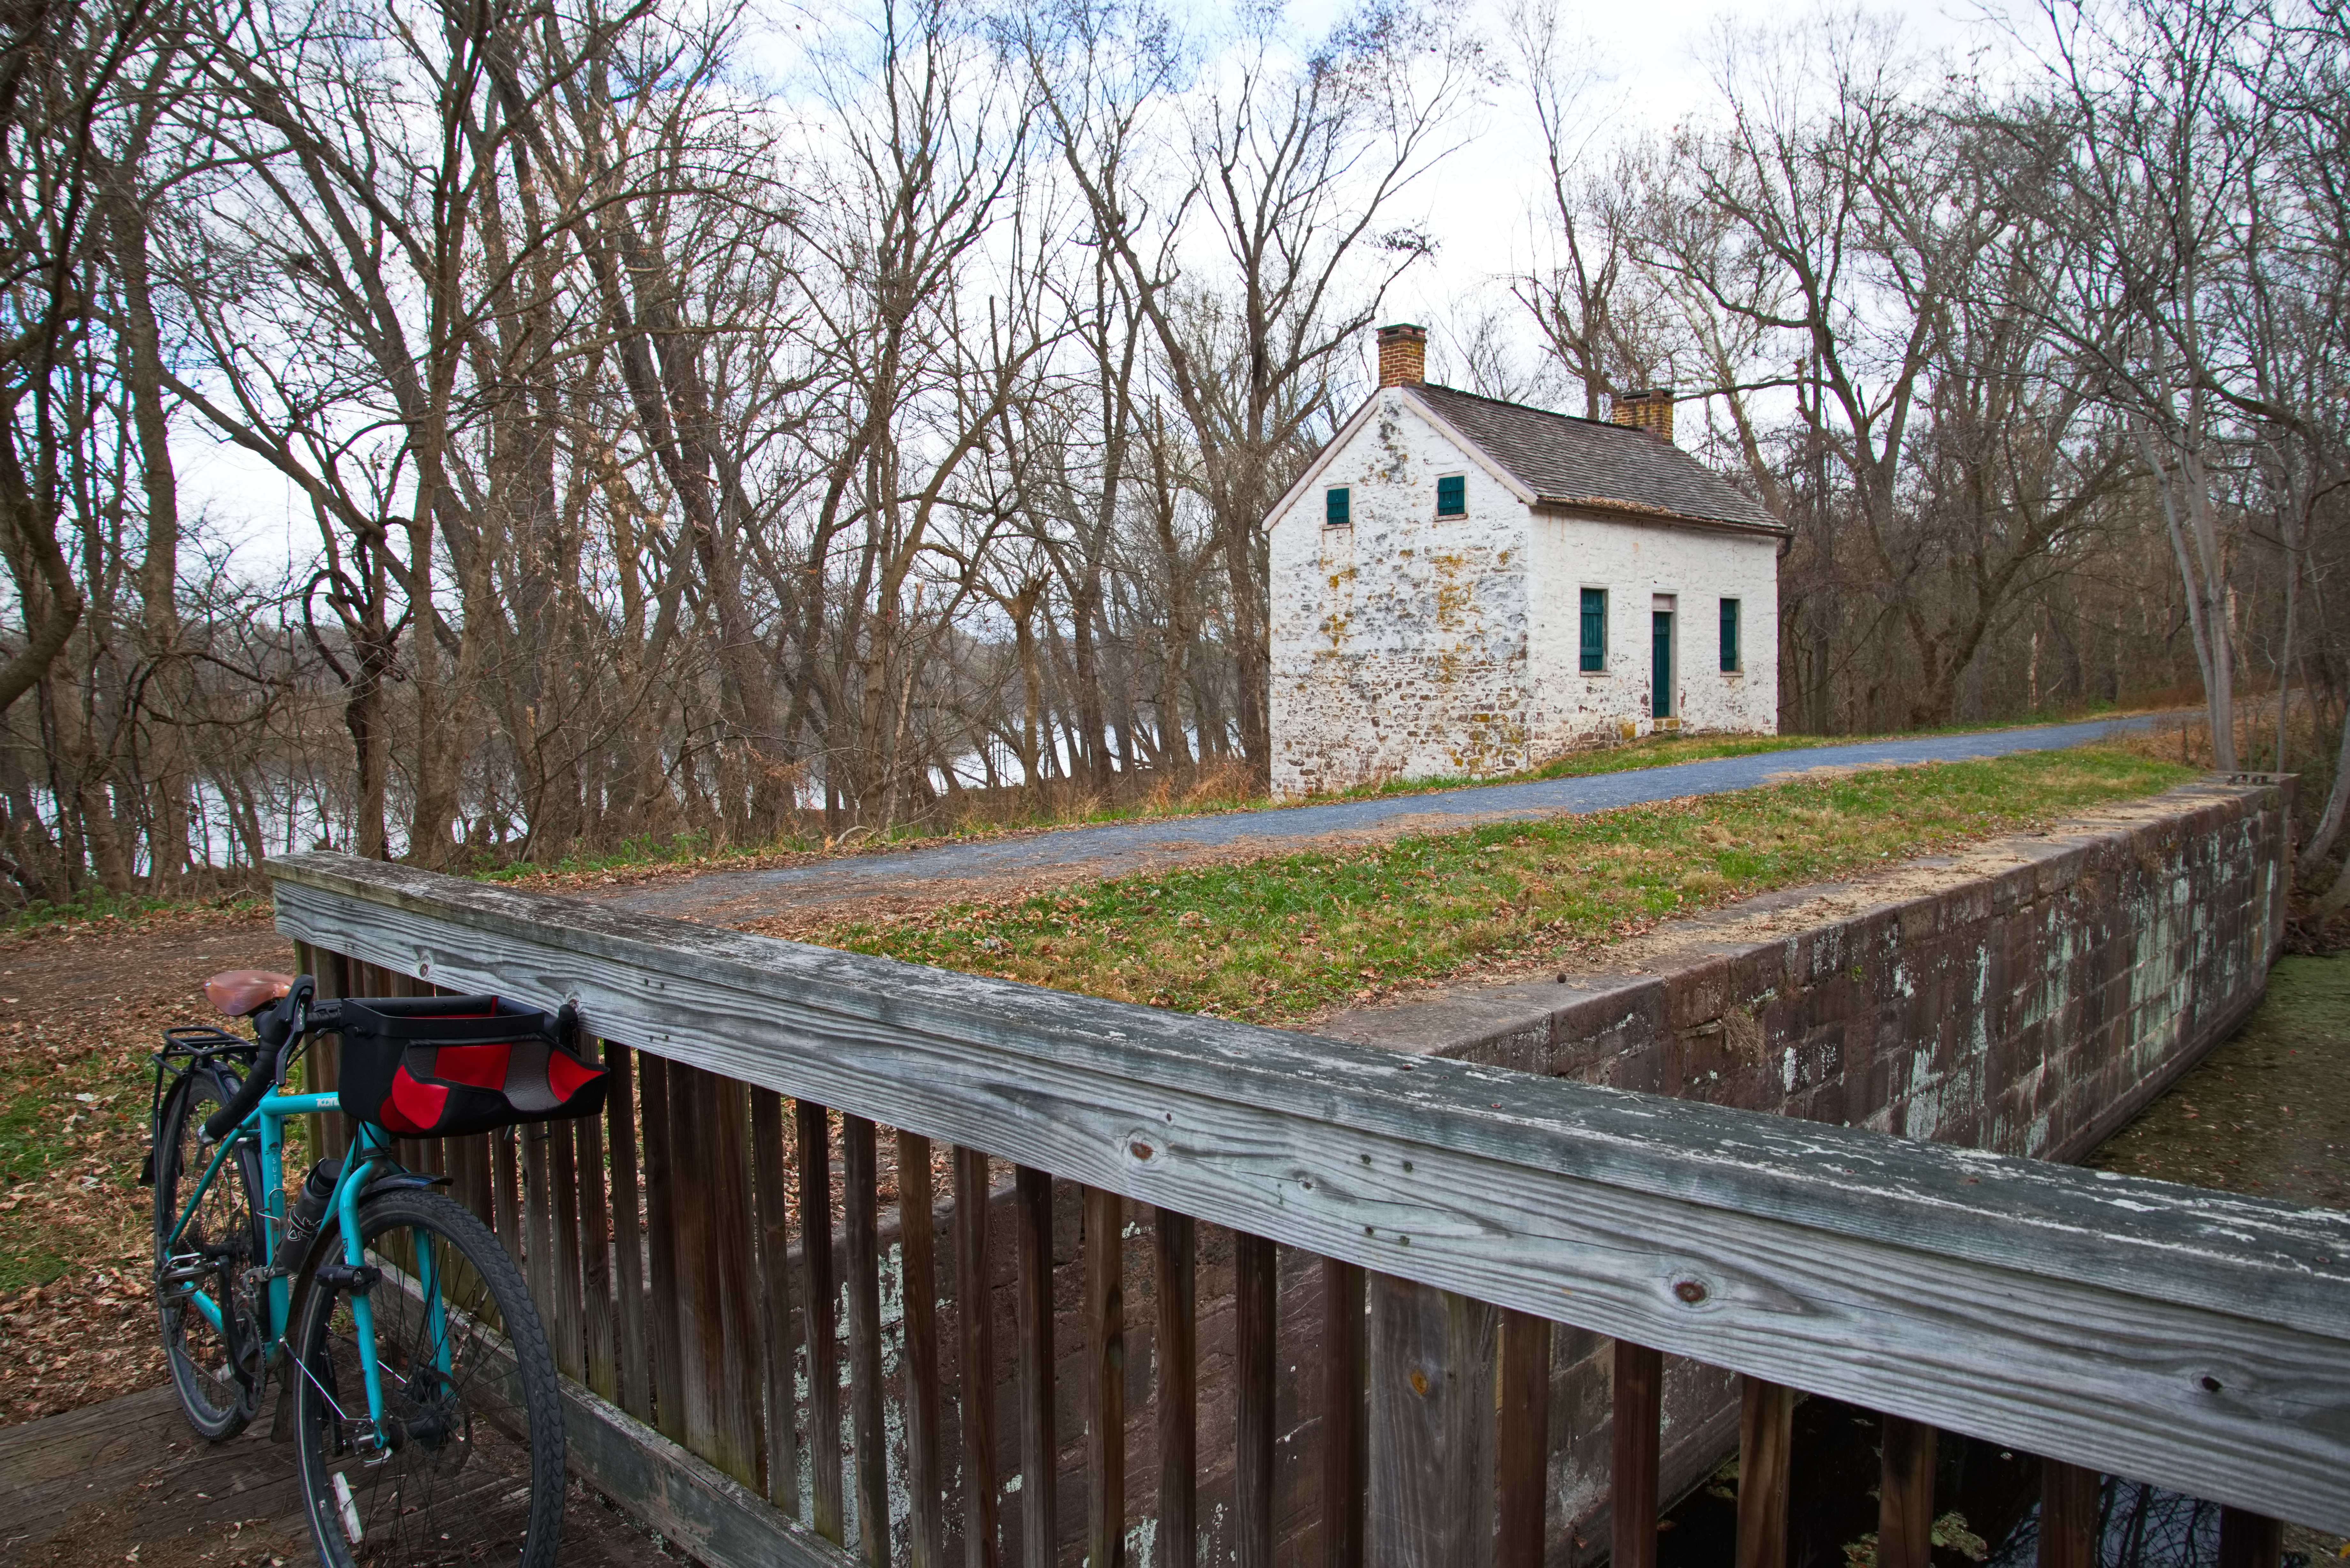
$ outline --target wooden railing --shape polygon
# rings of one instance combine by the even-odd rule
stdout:
[[[615,1087],[606,1118],[415,1150],[522,1255],[568,1379],[575,1461],[606,1491],[710,1563],[1531,1563],[1584,1558],[1560,1530],[1548,1469],[1566,1411],[1551,1409],[1554,1324],[1615,1337],[1613,1556],[1627,1568],[1654,1563],[1660,1356],[1686,1356],[1742,1375],[1739,1563],[1769,1568],[1783,1560],[1792,1391],[1830,1395],[1886,1414],[1880,1564],[1925,1564],[1936,1428],[1960,1431],[2046,1458],[2042,1562],[2093,1563],[2094,1476],[2115,1472],[2226,1504],[2232,1562],[2274,1563],[2274,1519],[2350,1531],[2350,1217],[1055,993],[321,854],[272,861],[279,922],[328,989],[360,994],[410,983],[578,1005],[606,1046]]]

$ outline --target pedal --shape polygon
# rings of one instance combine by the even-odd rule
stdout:
[[[336,1261],[320,1266],[314,1276],[318,1283],[359,1294],[369,1293],[382,1280],[381,1268],[372,1265],[352,1265]]]

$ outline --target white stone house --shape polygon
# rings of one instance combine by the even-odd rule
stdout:
[[[1379,329],[1380,384],[1270,514],[1272,790],[1279,795],[1333,790],[1379,778],[1470,776],[1513,771],[1571,750],[1662,731],[1771,732],[1776,729],[1777,561],[1785,529],[1726,479],[1672,443],[1669,392],[1619,396],[1614,424],[1567,416],[1424,383],[1424,331],[1401,325]]]

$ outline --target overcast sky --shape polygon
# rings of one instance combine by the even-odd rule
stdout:
[[[1474,131],[1399,215],[1404,222],[1423,213],[1440,246],[1437,258],[1402,278],[1388,295],[1385,319],[1420,321],[1440,332],[1434,373],[1445,372],[1440,330],[1473,316],[1479,298],[1500,304],[1506,296],[1495,281],[1526,265],[1543,177],[1541,142],[1518,91],[1506,85],[1495,88]],[[1708,115],[1718,99],[1706,63],[1724,28],[1777,28],[1822,14],[1820,5],[1802,0],[1614,0],[1597,5],[1563,0],[1563,31],[1586,39],[1600,82],[1588,99],[1591,111],[1615,122],[1662,131],[1690,117]],[[316,548],[316,528],[296,492],[259,461],[213,441],[193,418],[182,417],[175,430],[184,508],[207,512],[219,534],[236,542],[238,565],[250,573],[273,575],[288,559],[308,557]],[[1908,48],[1957,58],[2005,46],[1975,0],[1887,0],[1866,9],[1896,18]],[[1305,31],[1326,27],[1342,11],[1345,0],[1300,0],[1290,14]],[[1474,0],[1487,35],[1506,57],[1502,17],[1507,0]]]

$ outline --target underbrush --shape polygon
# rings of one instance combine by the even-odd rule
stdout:
[[[2102,804],[2149,794],[2193,775],[2193,769],[2125,751],[2104,748],[2025,753],[1988,761],[1891,768],[1532,823],[1502,824],[1360,848],[1140,875],[1010,901],[964,903],[893,921],[843,921],[794,933],[833,946],[1097,996],[1267,1023],[1296,1022],[1343,1002],[1370,1000],[1389,984],[1436,979],[1491,960],[1563,956],[1647,931],[1659,922],[1762,891],[1844,877],[1991,836],[2028,829]]]

